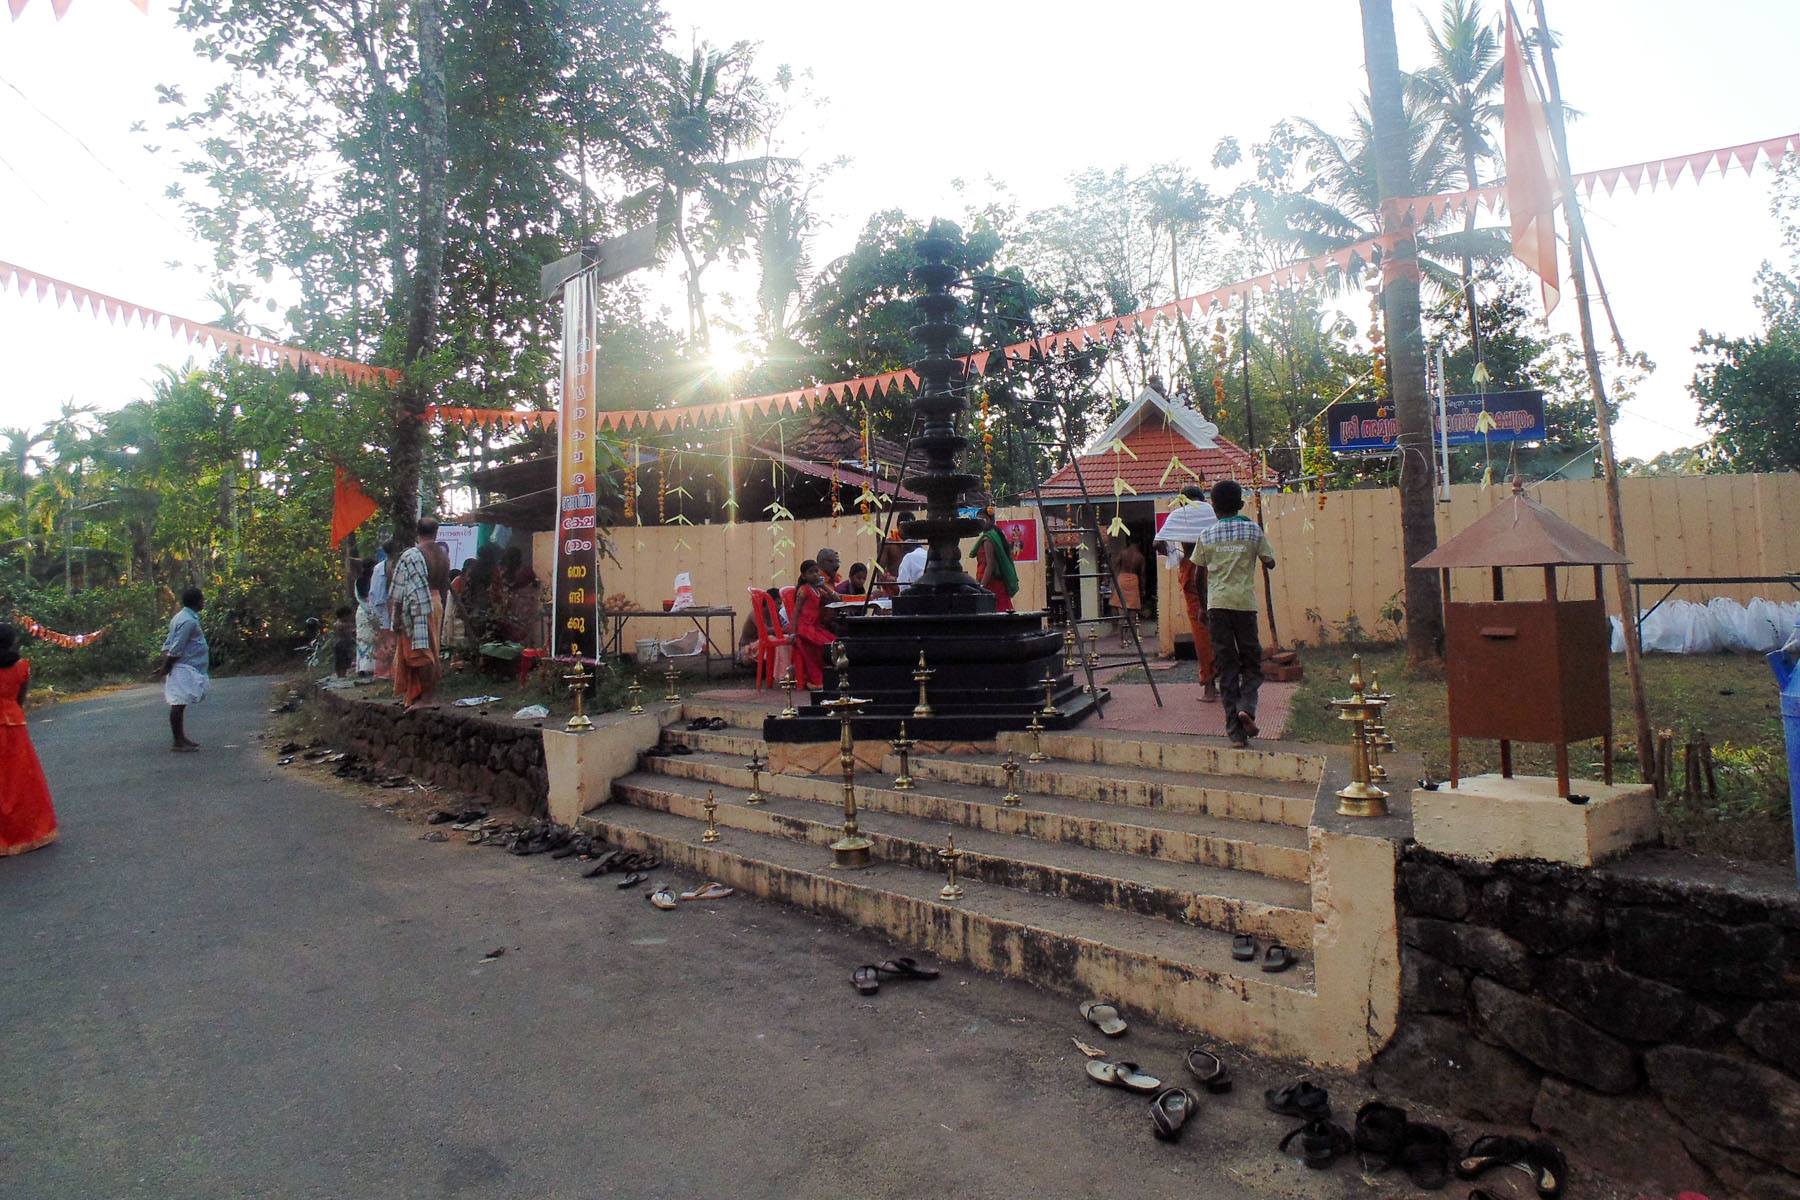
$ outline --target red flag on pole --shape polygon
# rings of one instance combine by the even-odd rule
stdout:
[[[1560,198],[1560,177],[1543,102],[1524,60],[1518,40],[1515,14],[1510,3],[1506,4],[1503,73],[1504,154],[1507,171],[1506,195],[1511,221],[1513,255],[1541,279],[1546,318],[1560,300],[1554,219],[1554,209]]]
[[[336,467],[335,472],[331,543],[334,548],[357,527],[377,511],[378,505],[364,493],[357,481],[341,467]]]

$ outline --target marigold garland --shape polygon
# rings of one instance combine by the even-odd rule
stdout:
[[[625,467],[623,485],[623,521],[636,523],[637,519],[636,497],[637,491],[639,445],[633,442],[630,449],[630,457]]]
[[[1315,420],[1305,440],[1302,452],[1302,465],[1305,473],[1314,477],[1317,490],[1317,507],[1321,510],[1325,507],[1328,482],[1335,469],[1335,461],[1328,444],[1324,414],[1320,414]]]
[[[78,634],[67,634],[50,629],[28,616],[21,614],[17,618],[18,627],[31,637],[65,649],[82,648],[100,641],[110,632],[110,625],[88,633]]]
[[[658,525],[666,523],[667,473],[665,450],[659,448],[657,452],[658,480],[657,521]]]
[[[1377,417],[1389,416],[1386,405],[1388,401],[1386,351],[1379,293],[1372,293],[1370,303],[1371,323],[1368,335],[1371,343],[1372,363],[1372,377],[1375,401],[1378,406]]]
[[[861,462],[868,480],[872,480],[875,473],[870,451],[871,445],[871,428],[868,412],[865,406],[861,412],[860,429],[862,452]],[[871,488],[866,480],[858,499],[859,514],[865,527],[870,524],[871,504]]]
[[[1225,373],[1227,354],[1224,319],[1221,317],[1216,320],[1212,342],[1212,348],[1216,363],[1212,382],[1215,402],[1214,422],[1222,422],[1226,415],[1226,392]]]
[[[993,494],[993,452],[994,440],[990,399],[984,390],[979,403],[979,419],[981,428],[982,456],[982,484],[984,493],[991,499]]]

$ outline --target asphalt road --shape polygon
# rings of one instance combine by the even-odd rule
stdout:
[[[42,852],[0,861],[0,1197],[12,1198],[501,1197],[1211,1197],[1372,1195],[1349,1162],[1319,1173],[1274,1153],[1288,1122],[1261,1111],[1262,1089],[1286,1077],[1279,1066],[1237,1060],[1238,1091],[1209,1098],[1179,1145],[1154,1140],[1145,1100],[1087,1083],[1071,1034],[1099,1040],[1062,997],[953,967],[938,982],[888,985],[865,999],[846,983],[851,968],[895,952],[876,937],[742,896],[663,913],[566,863],[420,839],[423,829],[375,806],[384,794],[345,795],[279,769],[254,735],[266,720],[269,680],[225,679],[188,720],[203,754],[170,755],[161,692],[148,687],[37,712],[31,729],[56,797],[63,840]],[[1165,1079],[1180,1079],[1182,1036],[1141,1026],[1116,1046]],[[1343,1114],[1362,1098],[1339,1094]]]

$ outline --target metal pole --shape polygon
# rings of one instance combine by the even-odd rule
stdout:
[[[1439,346],[1436,352],[1435,368],[1438,417],[1438,434],[1441,466],[1440,485],[1440,502],[1450,503],[1450,461],[1448,452],[1447,393],[1443,348]]]
[[[1597,420],[1597,433],[1602,459],[1611,545],[1623,557],[1627,553],[1619,491],[1617,464],[1611,440],[1609,411],[1595,341],[1582,249],[1585,239],[1585,229],[1569,166],[1561,93],[1543,0],[1535,0],[1538,34],[1549,97],[1549,125],[1557,154],[1564,210],[1570,233],[1570,271],[1574,286],[1581,339]],[[1628,565],[1615,565],[1615,582],[1620,609],[1641,776],[1646,782],[1655,778],[1654,746],[1641,667],[1641,651],[1635,619],[1624,619],[1633,599]]]

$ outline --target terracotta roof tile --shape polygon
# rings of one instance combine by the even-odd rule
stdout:
[[[1218,437],[1216,448],[1200,449],[1174,429],[1156,428],[1148,422],[1122,440],[1135,457],[1112,452],[1081,456],[1077,461],[1089,497],[1112,499],[1115,475],[1141,495],[1172,495],[1193,479],[1179,468],[1169,471],[1171,459],[1178,458],[1183,465],[1202,476],[1206,484],[1226,477],[1244,482],[1267,480],[1250,454],[1228,439]],[[1046,499],[1080,498],[1082,491],[1074,466],[1065,466],[1043,482],[1042,493]]]

